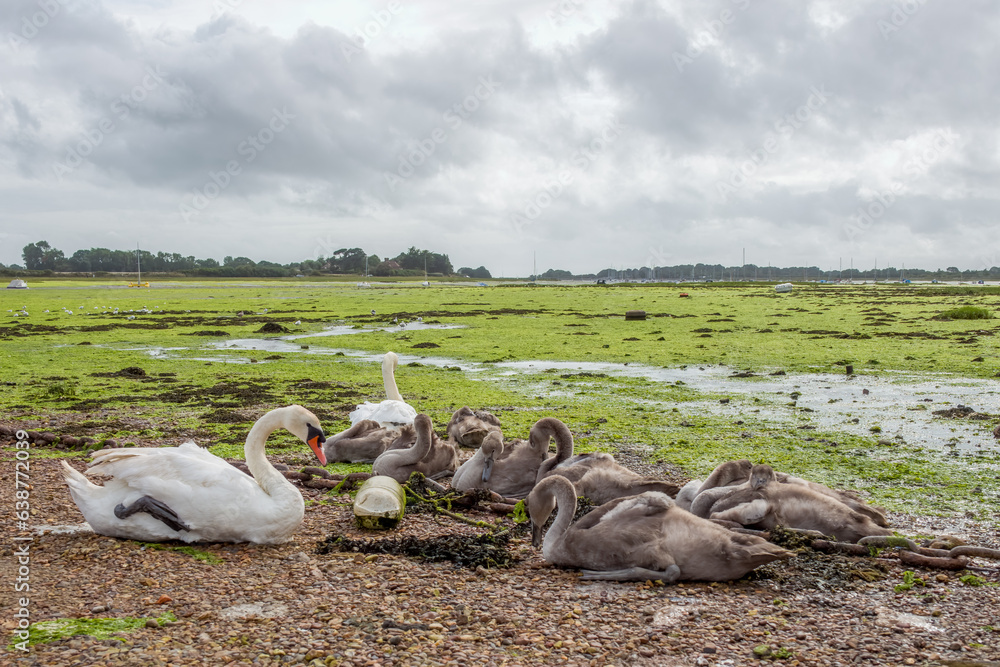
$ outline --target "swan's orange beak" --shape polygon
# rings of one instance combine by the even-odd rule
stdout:
[[[325,441],[325,437],[322,430],[309,424],[307,426],[307,437],[306,441],[312,450],[316,455],[321,464],[325,466],[327,462],[325,454],[323,451],[322,446]]]

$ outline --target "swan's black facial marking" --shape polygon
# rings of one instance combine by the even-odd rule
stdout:
[[[306,441],[322,465],[326,465],[327,461],[323,446],[325,442],[325,437],[323,431],[307,422],[307,437]]]
[[[313,440],[315,437],[316,441],[315,444],[322,445],[326,439],[322,429],[307,422],[307,437],[306,439],[308,444],[313,445]]]
[[[141,497],[128,507],[121,503],[114,508],[115,517],[123,520],[138,512],[145,512],[156,518],[175,531],[189,531],[190,529],[168,505],[148,495]]]

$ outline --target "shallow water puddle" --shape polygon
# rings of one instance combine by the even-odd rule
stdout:
[[[442,357],[408,355],[399,353],[401,365],[413,362],[435,367],[458,367],[461,371],[502,378],[557,372],[602,374],[609,377],[642,378],[665,384],[681,384],[690,390],[718,395],[728,394],[738,399],[725,404],[712,400],[677,405],[686,413],[693,408],[735,420],[748,418],[772,420],[797,426],[804,425],[941,451],[954,450],[1000,454],[1000,447],[990,431],[995,419],[986,422],[934,417],[933,411],[964,403],[983,413],[1000,414],[1000,381],[935,374],[885,372],[879,375],[855,375],[823,373],[737,378],[730,367],[705,365],[667,368],[628,363],[531,360],[483,364]],[[318,334],[238,339],[207,343],[200,350],[234,354],[195,358],[199,360],[229,363],[251,363],[250,358],[237,355],[241,352],[256,351],[292,354],[335,355],[366,363],[379,363],[384,355],[349,349],[306,347],[296,341],[313,337],[373,331],[337,325]],[[188,358],[174,353],[192,348],[145,348],[148,355],[157,359]],[[568,397],[568,391],[539,386],[533,390]],[[410,327],[447,329],[459,326],[412,323]]]
[[[880,607],[876,609],[877,615],[875,622],[876,625],[882,627],[916,627],[927,631],[939,633],[945,632],[933,617],[926,617],[908,613],[896,611],[884,607]]]
[[[289,612],[288,607],[282,603],[272,602],[255,602],[224,608],[217,613],[222,620],[230,620],[252,618],[277,618],[287,616]]]
[[[879,376],[865,375],[852,376],[824,373],[806,375],[760,376],[734,379],[732,368],[717,366],[698,366],[662,368],[632,364],[576,362],[526,361],[497,363],[495,367],[507,369],[504,375],[545,372],[548,368],[563,372],[600,373],[611,376],[638,377],[669,384],[682,383],[689,389],[716,394],[732,394],[744,399],[762,401],[751,408],[755,417],[800,423],[804,420],[820,429],[845,431],[854,435],[892,439],[900,436],[906,444],[943,450],[952,442],[957,449],[966,451],[976,449],[1000,453],[997,442],[983,422],[935,417],[931,412],[958,404],[969,404],[978,411],[993,414],[1000,412],[1000,382],[937,374],[920,374],[889,372]],[[715,414],[737,419],[750,415],[747,402],[733,403],[700,402],[699,407]],[[872,433],[872,427],[880,427],[881,433]]]
[[[653,619],[650,625],[662,628],[667,628],[678,624],[688,619],[692,613],[692,609],[701,604],[701,601],[683,598],[670,598],[670,602],[679,603],[657,609],[653,615]]]

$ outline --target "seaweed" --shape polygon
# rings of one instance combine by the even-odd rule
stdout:
[[[507,530],[471,535],[467,534],[452,534],[429,538],[396,537],[356,540],[335,532],[317,545],[315,554],[325,554],[333,552],[355,552],[367,554],[381,554],[398,555],[429,562],[452,561],[457,565],[473,569],[478,567],[495,568],[509,568],[519,561],[508,547],[511,535]]]

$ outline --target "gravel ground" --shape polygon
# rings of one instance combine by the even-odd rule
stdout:
[[[8,521],[0,555],[4,589],[11,592],[17,569],[14,536],[32,534],[30,611],[33,622],[57,618],[156,617],[171,610],[179,621],[124,633],[121,638],[100,640],[80,635],[20,651],[6,648],[0,658],[3,665],[272,665],[743,665],[768,660],[787,665],[905,664],[1000,665],[1000,598],[998,562],[975,559],[976,574],[995,586],[969,586],[955,572],[915,571],[927,585],[896,593],[905,569],[891,559],[862,559],[803,550],[794,560],[762,567],[743,580],[726,584],[659,585],[581,581],[576,572],[550,567],[531,548],[529,535],[516,529],[510,546],[519,562],[509,569],[469,569],[447,562],[427,563],[400,556],[342,553],[316,554],[317,546],[332,530],[353,537],[383,536],[354,529],[347,495],[324,504],[309,504],[304,524],[291,542],[278,546],[198,545],[223,560],[211,565],[183,553],[143,548],[141,544],[86,533],[16,533]],[[32,526],[78,525],[83,520],[62,482],[57,461],[35,458],[31,462]],[[890,520],[904,533],[956,535],[981,546],[1000,547],[998,524],[895,514]],[[407,536],[473,534],[484,530],[435,514],[410,512],[393,534]],[[7,638],[16,627],[14,595],[4,595],[0,618]],[[641,472],[678,479],[676,470],[646,464]],[[14,507],[13,482],[0,488],[4,507]],[[307,500],[330,499],[317,490],[302,489]],[[468,516],[493,522],[495,514],[470,512]],[[5,451],[3,470],[14,470],[12,455]],[[622,462],[641,467],[625,453]]]

